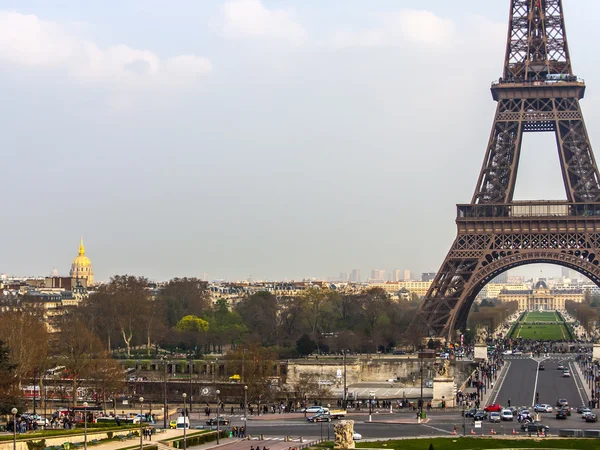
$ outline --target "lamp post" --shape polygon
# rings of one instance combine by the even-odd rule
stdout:
[[[83,404],[84,410],[84,450],[87,450],[87,412],[88,402],[84,402]]]
[[[162,359],[164,367],[164,375],[163,398],[163,429],[167,429],[167,418],[168,414],[167,395],[167,358],[163,356]]]
[[[184,431],[184,450],[186,450],[187,446],[186,436],[187,422],[186,401],[187,394],[183,393],[182,395],[183,399],[183,411],[184,419],[183,423]]]
[[[37,369],[34,369],[33,378],[34,385],[33,386],[33,413],[35,416],[36,412],[36,402],[37,388],[36,381],[37,381],[36,377],[37,373]]]
[[[142,422],[143,404],[144,398],[142,397],[139,398],[140,404],[140,431],[139,429],[140,437],[140,450],[142,450],[143,446],[143,437]]]
[[[347,387],[346,366],[346,351],[347,350],[343,349],[343,381],[344,385],[343,389],[343,408],[347,410]]]
[[[16,450],[16,415],[18,411],[17,408],[12,407],[11,412],[13,416],[13,450]]]
[[[217,440],[217,445],[219,445],[220,424],[220,400],[219,396],[220,394],[220,390],[216,390],[217,408],[217,435],[216,442]]]
[[[372,392],[369,397],[369,422],[373,421],[372,420],[372,407],[374,395]]]
[[[245,430],[247,433],[247,395],[248,387],[246,384],[244,387],[244,422]]]
[[[190,400],[190,412],[192,412],[192,408],[193,408],[192,404],[193,398],[192,379],[193,371],[193,360],[194,359],[190,358],[189,363],[189,380]]]

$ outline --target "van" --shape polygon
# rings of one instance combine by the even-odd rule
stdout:
[[[177,423],[176,428],[179,429],[189,429],[190,427],[189,417],[180,417],[177,419]]]

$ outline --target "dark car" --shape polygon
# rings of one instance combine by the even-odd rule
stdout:
[[[521,426],[521,430],[528,432],[534,432],[543,431],[547,432],[549,431],[549,427],[539,422],[533,422],[527,423],[523,423]]]
[[[228,425],[230,424],[230,420],[228,418],[220,417],[219,416],[218,423],[220,425]],[[211,418],[208,420],[206,422],[207,425],[217,425],[217,418],[215,417],[216,418]]]
[[[556,411],[556,419],[564,419],[566,420],[568,415],[566,410],[562,409],[560,409]]]
[[[473,417],[474,421],[481,421],[487,419],[488,415],[485,411],[477,411],[474,415]]]
[[[545,366],[542,364],[540,364],[538,370],[545,370]]]
[[[588,408],[587,406],[581,405],[576,408],[577,413],[581,413],[580,414],[584,411],[582,410]]]
[[[330,414],[328,413],[319,413],[315,415],[307,418],[307,421],[312,422],[331,422],[332,418]]]
[[[566,411],[564,412],[566,412],[568,416],[572,416],[571,415],[572,410],[571,407],[567,406],[564,406],[559,409]]]
[[[585,420],[587,422],[598,422],[598,417],[596,414],[592,413],[586,415]]]
[[[474,417],[478,410],[475,408],[473,408],[466,411],[465,412],[464,416],[467,417]]]

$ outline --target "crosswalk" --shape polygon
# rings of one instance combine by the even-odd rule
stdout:
[[[575,361],[575,355],[558,355],[546,356],[534,357],[527,355],[508,355],[503,358],[506,360],[521,360],[525,359],[526,360],[530,359],[540,363],[541,361],[550,363],[553,362],[559,363],[566,362]]]

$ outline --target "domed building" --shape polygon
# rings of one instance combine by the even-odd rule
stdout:
[[[86,280],[86,285],[89,286],[93,285],[94,281],[94,276],[91,262],[89,258],[85,255],[85,248],[83,243],[83,239],[81,237],[79,248],[78,256],[74,260],[72,264],[70,274],[71,278]]]

